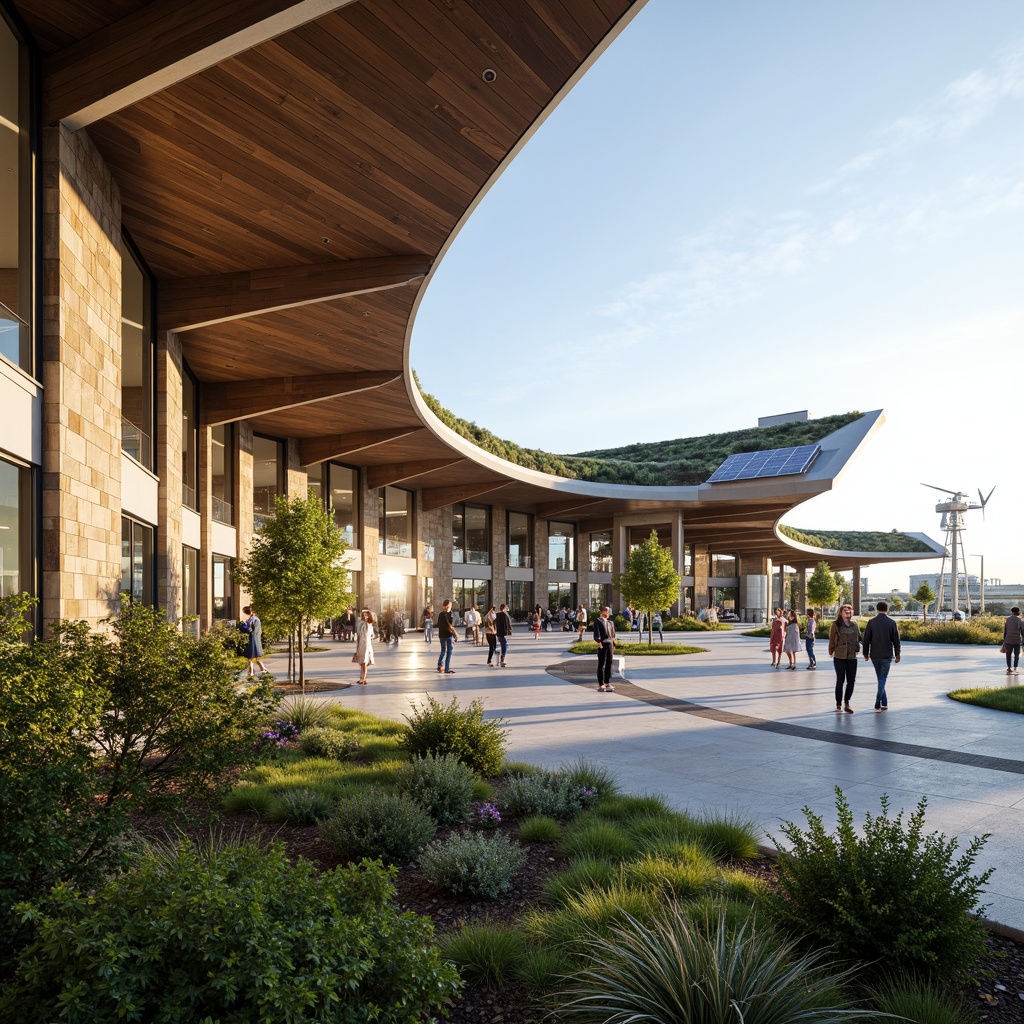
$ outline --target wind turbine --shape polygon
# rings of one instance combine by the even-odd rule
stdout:
[[[936,504],[935,511],[943,516],[939,527],[946,532],[946,548],[951,550],[953,595],[952,600],[952,613],[955,618],[959,610],[959,578],[958,555],[961,549],[960,534],[966,527],[965,516],[967,511],[981,509],[984,518],[984,510],[995,489],[994,486],[986,497],[978,489],[979,503],[973,503],[967,499],[964,492],[925,484],[921,485],[940,491],[950,496],[948,500]],[[945,554],[942,560],[939,578],[939,593],[936,607],[937,611],[942,607],[945,573]],[[968,611],[971,607],[966,559],[964,551],[963,561],[964,579]]]

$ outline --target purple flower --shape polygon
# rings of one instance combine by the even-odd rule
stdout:
[[[501,822],[501,817],[500,813],[495,805],[489,802],[484,802],[477,811],[479,823],[484,827],[492,828]]]

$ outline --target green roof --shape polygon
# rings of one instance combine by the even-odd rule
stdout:
[[[443,407],[435,397],[420,390],[425,403],[445,425],[480,448],[519,466],[571,479],[617,484],[660,486],[696,485],[705,482],[726,457],[732,454],[816,443],[829,434],[861,417],[859,412],[716,434],[563,455],[525,448],[496,436],[491,431],[458,417]]]
[[[784,536],[799,543],[826,550],[868,552],[914,553],[933,552],[933,547],[915,538],[896,530],[887,533],[878,531],[834,531],[800,530],[783,525],[779,529]]]

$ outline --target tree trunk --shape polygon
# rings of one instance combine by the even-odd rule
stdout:
[[[304,643],[303,630],[304,626],[303,617],[299,616],[299,636],[298,661],[299,681],[302,693],[305,694],[304,663]]]
[[[294,633],[290,630],[288,637],[288,648],[287,679],[290,684],[294,679]]]

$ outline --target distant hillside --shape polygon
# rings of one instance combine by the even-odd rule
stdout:
[[[454,415],[433,396],[419,389],[425,403],[445,425],[480,448],[517,465],[566,478],[605,483],[651,486],[702,484],[729,454],[813,443],[858,418],[859,412],[764,428],[756,428],[695,438],[632,445],[624,448],[567,455],[559,455],[535,449],[528,449],[498,437],[488,430]]]
[[[851,532],[843,532],[831,531],[827,533],[807,530],[799,530],[783,525],[779,531],[790,539],[799,543],[828,550],[876,552],[927,552],[933,550],[930,546],[917,539],[895,530],[888,533],[863,531]]]

